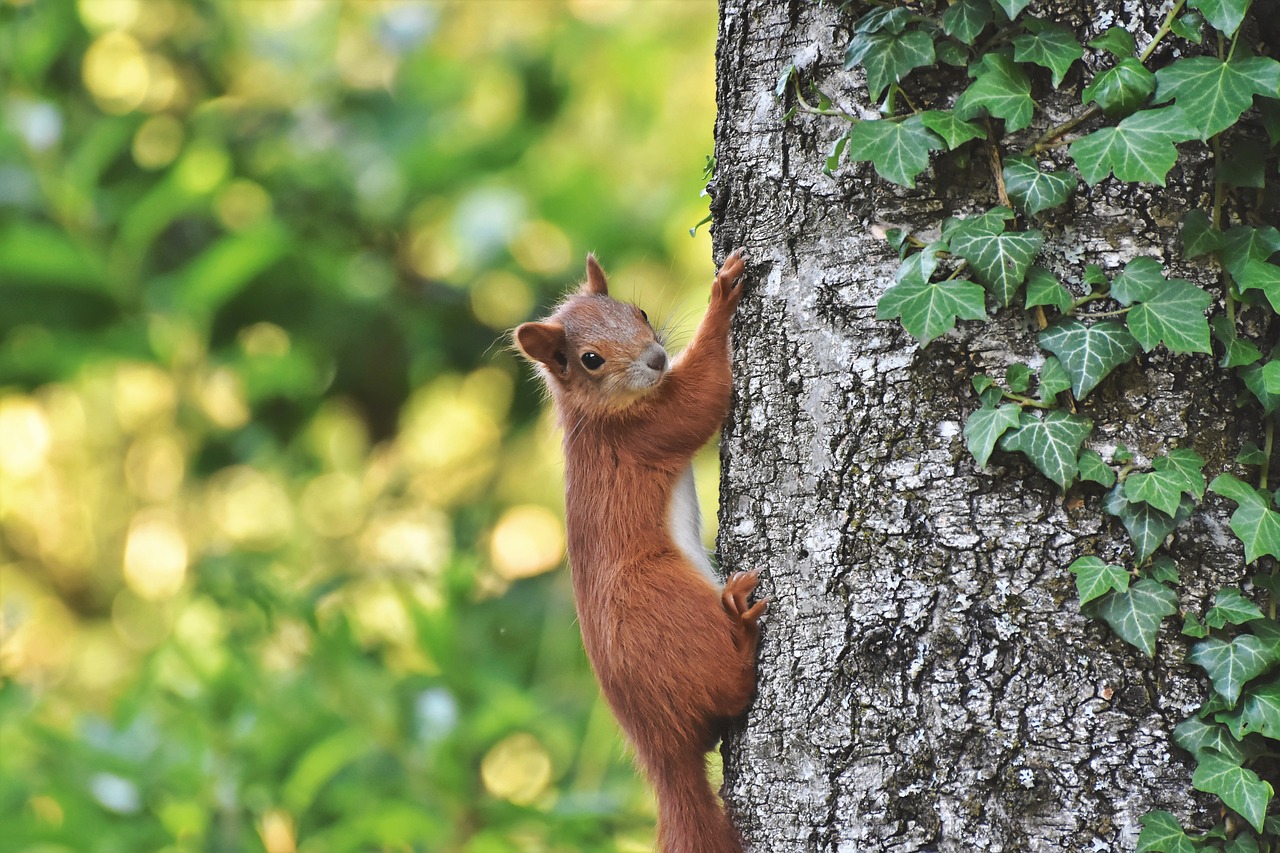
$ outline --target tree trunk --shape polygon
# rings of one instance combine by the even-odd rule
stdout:
[[[822,172],[826,156],[847,125],[838,118],[804,113],[783,119],[795,95],[775,96],[778,78],[792,62],[845,112],[874,116],[861,71],[843,70],[843,53],[860,10],[806,0],[721,0],[718,60],[717,175],[711,191],[717,259],[739,244],[748,250],[748,289],[734,328],[735,402],[722,442],[721,559],[727,570],[759,568],[771,603],[762,640],[758,696],[743,728],[727,740],[724,797],[753,851],[1132,851],[1144,812],[1160,807],[1201,828],[1218,818],[1210,800],[1191,790],[1189,762],[1170,733],[1207,695],[1202,673],[1187,666],[1176,619],[1164,621],[1154,663],[1082,613],[1067,565],[1084,553],[1115,553],[1127,546],[1123,529],[1101,510],[1102,488],[1077,484],[1064,492],[1019,457],[997,452],[986,469],[977,468],[960,431],[976,406],[971,376],[1038,358],[1034,319],[1015,306],[920,347],[896,321],[876,320],[875,303],[893,280],[898,258],[874,226],[887,223],[927,231],[948,215],[997,205],[985,143],[976,143],[966,171],[936,163],[908,190],[877,178],[869,164],[844,161],[831,176]],[[1174,447],[1193,447],[1206,458],[1209,477],[1230,464],[1242,435],[1259,440],[1259,425],[1234,410],[1235,388],[1206,356],[1172,356],[1160,351],[1112,375],[1082,407],[1098,423],[1092,446],[1124,444],[1146,459]],[[1213,186],[1203,146],[1186,145],[1165,189],[1108,180],[1085,186],[1047,223],[1040,261],[1066,281],[1080,282],[1086,262],[1114,271],[1137,255],[1156,255],[1215,294],[1221,289],[1210,266],[1181,263],[1173,224]],[[1198,606],[1218,586],[1242,581],[1240,542],[1222,534],[1230,505],[1210,496],[1176,532],[1171,548],[1182,567],[1181,602]],[[1160,25],[1165,9],[1119,1],[1035,3],[1032,11],[1071,27],[1083,43],[1118,22],[1145,44]],[[1076,98],[1042,104],[1050,118],[1080,112],[1081,63],[1075,64]],[[1071,170],[1062,149],[1048,155]]]

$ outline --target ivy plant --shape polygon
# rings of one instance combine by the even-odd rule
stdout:
[[[901,265],[877,304],[877,318],[896,321],[923,346],[967,321],[985,321],[1002,311],[1026,311],[1038,327],[1036,358],[972,380],[976,400],[962,432],[976,464],[985,467],[997,450],[1019,455],[1060,488],[1102,489],[1100,507],[1129,533],[1129,558],[1116,563],[1083,553],[1070,566],[1083,612],[1107,623],[1118,637],[1153,658],[1162,621],[1181,613],[1183,634],[1192,640],[1186,661],[1204,671],[1210,690],[1199,712],[1176,728],[1175,741],[1194,757],[1193,787],[1217,795],[1233,817],[1205,832],[1189,833],[1166,811],[1148,813],[1137,845],[1139,853],[1280,850],[1280,820],[1267,814],[1275,796],[1264,765],[1280,748],[1280,576],[1268,568],[1251,579],[1255,596],[1265,591],[1265,610],[1241,589],[1220,589],[1202,617],[1178,598],[1179,567],[1161,548],[1209,491],[1236,505],[1229,527],[1242,540],[1245,563],[1272,566],[1280,556],[1278,494],[1266,489],[1275,413],[1280,407],[1280,358],[1246,335],[1240,315],[1280,312],[1280,232],[1247,212],[1276,181],[1280,138],[1280,61],[1259,53],[1249,34],[1250,0],[1177,0],[1141,50],[1135,35],[1116,25],[1082,45],[1071,30],[1028,13],[1029,0],[937,0],[912,3],[879,3],[854,20],[843,64],[862,71],[875,119],[843,113],[793,65],[784,70],[776,94],[793,102],[787,117],[802,110],[848,123],[827,156],[828,173],[848,161],[869,163],[880,178],[908,188],[940,157],[989,158],[997,206],[976,214],[948,217],[927,241],[897,228],[885,234]],[[1204,458],[1188,446],[1142,461],[1122,445],[1105,451],[1091,440],[1095,424],[1089,398],[1118,370],[1140,364],[1143,353],[1161,352],[1215,354],[1222,370],[1237,375],[1263,425],[1262,446],[1248,446],[1236,460],[1255,482],[1222,472],[1207,484]],[[1222,272],[1217,289],[1170,276],[1163,259],[1138,255],[1112,273],[1092,264],[1067,283],[1038,261],[1045,242],[1042,218],[1069,203],[1079,187],[1107,181],[1164,186],[1181,153],[1197,145],[1213,156],[1215,180],[1212,207],[1188,212],[1180,224],[1182,257],[1215,260]],[[1040,110],[1045,85],[1077,98],[1076,112],[1054,124]],[[950,91],[915,86],[924,71],[942,64],[962,69]],[[1255,109],[1267,138],[1241,132],[1242,118]],[[1159,46],[1171,39],[1175,47],[1153,60]],[[1064,148],[1060,163],[1046,154]]]

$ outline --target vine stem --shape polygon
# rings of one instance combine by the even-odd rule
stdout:
[[[1178,0],[1170,10],[1162,24],[1151,41],[1138,57],[1140,62],[1145,63],[1161,41],[1171,31],[1172,23],[1185,4],[1185,0]]]
[[[1264,440],[1263,453],[1264,459],[1260,468],[1259,479],[1259,487],[1263,489],[1267,488],[1271,455],[1273,450],[1275,414],[1266,417],[1264,428]]]
[[[793,72],[793,77],[798,104],[804,112],[817,115],[830,116],[837,116],[846,120],[852,125],[862,120],[841,110],[823,109],[812,105],[806,100],[802,92],[799,72]]]

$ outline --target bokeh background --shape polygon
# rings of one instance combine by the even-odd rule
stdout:
[[[545,311],[580,275],[586,250],[598,252],[617,295],[637,298],[682,341],[700,316],[713,269],[700,192],[712,145],[714,0],[0,0],[0,779],[0,851],[638,851],[652,849],[653,807],[583,659],[565,567],[558,435],[530,373],[508,349],[506,330]],[[699,459],[705,502],[714,492],[715,456]]]

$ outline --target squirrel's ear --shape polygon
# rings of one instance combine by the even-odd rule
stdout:
[[[562,373],[567,366],[566,343],[564,328],[557,323],[528,322],[521,325],[515,330],[514,337],[516,345],[525,356],[532,361],[539,362],[555,373]]]
[[[586,260],[587,279],[583,286],[582,291],[589,294],[608,295],[607,282],[603,271],[593,253],[588,253]]]

